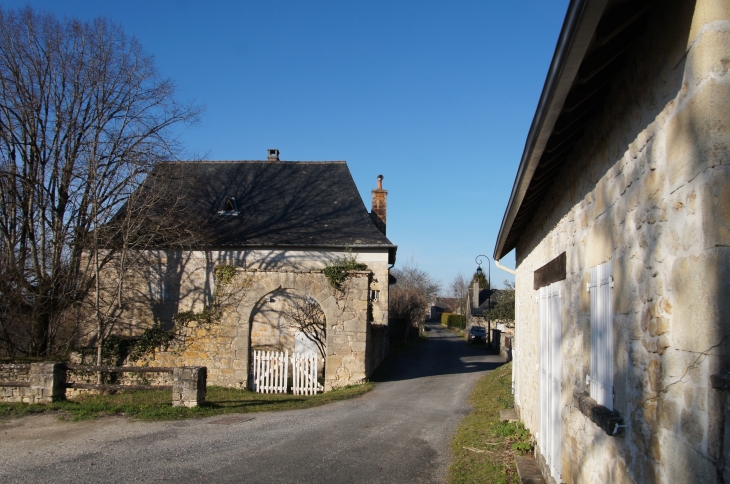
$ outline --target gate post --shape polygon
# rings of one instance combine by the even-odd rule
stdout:
[[[29,377],[30,388],[29,403],[50,403],[65,399],[66,368],[64,363],[47,363],[31,363]]]
[[[172,406],[196,407],[205,401],[207,380],[207,367],[181,367],[173,369],[173,379]]]

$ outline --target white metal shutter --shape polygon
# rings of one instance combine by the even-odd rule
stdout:
[[[521,406],[520,395],[520,374],[519,372],[520,362],[518,345],[521,340],[520,335],[521,330],[520,325],[520,320],[519,315],[520,311],[519,302],[519,298],[515,298],[515,333],[512,345],[512,356],[513,358],[512,377],[514,392],[514,397],[517,405]]]
[[[599,404],[613,411],[613,368],[614,352],[612,294],[613,279],[612,274],[612,262],[608,261],[591,269],[591,281],[589,286],[591,306],[591,359],[590,396]]]
[[[549,324],[548,309],[548,287],[539,288],[538,302],[539,300],[539,338],[540,342],[539,351],[539,378],[540,400],[539,404],[540,414],[540,426],[538,444],[547,458],[548,448],[548,431],[549,409],[548,388],[549,390],[548,375],[548,358],[549,354],[548,345],[548,328]]]
[[[541,288],[539,293],[540,329],[540,433],[539,445],[554,478],[560,483],[562,445],[561,392],[562,384],[561,380],[562,368],[562,317],[560,283],[554,283],[549,286]]]
[[[549,372],[551,389],[550,393],[550,427],[549,431],[550,441],[550,455],[549,459],[551,471],[556,482],[560,482],[562,438],[561,401],[561,386],[562,356],[561,352],[562,344],[562,310],[560,302],[560,283],[554,283],[549,286],[550,335],[550,368]]]

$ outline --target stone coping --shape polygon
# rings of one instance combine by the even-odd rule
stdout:
[[[324,269],[289,269],[271,270],[267,269],[247,268],[236,267],[236,270],[240,272],[251,273],[275,273],[310,274],[320,274],[324,273]],[[373,270],[353,270],[348,272],[352,274],[357,274],[366,275],[373,274]]]
[[[624,430],[623,419],[619,413],[611,410],[604,406],[599,404],[587,394],[582,392],[574,392],[574,403],[575,407],[608,435],[612,437],[623,436]]]

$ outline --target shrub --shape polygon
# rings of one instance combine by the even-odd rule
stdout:
[[[458,314],[450,313],[443,313],[441,319],[441,323],[446,326],[450,328],[455,328],[460,329],[465,326],[466,318]]]

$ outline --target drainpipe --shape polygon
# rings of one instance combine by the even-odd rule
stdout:
[[[501,269],[505,271],[514,275],[516,275],[516,271],[512,269],[506,267],[500,264],[499,260],[494,259],[496,260],[494,260],[496,266]]]

